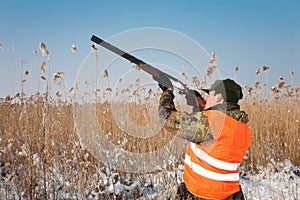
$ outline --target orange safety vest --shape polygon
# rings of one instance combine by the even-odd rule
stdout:
[[[194,143],[189,143],[185,156],[184,173],[183,178],[187,188],[190,192],[196,196],[209,199],[225,199],[239,190],[239,166],[243,159],[245,153],[249,147],[252,139],[252,137],[247,123],[243,123],[236,120],[219,111],[214,110],[204,111],[204,112],[207,117],[214,139],[214,140],[203,146],[198,145]]]

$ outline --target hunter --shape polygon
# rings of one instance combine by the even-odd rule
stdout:
[[[219,199],[234,200],[245,199],[239,183],[239,166],[242,161],[245,154],[250,145],[252,138],[248,125],[248,115],[243,111],[241,111],[238,103],[243,97],[241,86],[231,79],[222,80],[218,80],[208,89],[202,89],[208,95],[204,100],[199,93],[193,90],[186,92],[187,105],[193,106],[193,113],[177,112],[174,103],[173,85],[167,78],[161,78],[154,77],[158,82],[163,92],[160,98],[159,115],[164,127],[170,132],[189,141],[185,156],[183,182],[178,188],[176,199]]]

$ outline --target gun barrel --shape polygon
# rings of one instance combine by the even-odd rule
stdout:
[[[94,35],[92,35],[91,40],[92,41],[111,51],[120,56],[141,67],[141,69],[150,74],[153,76],[159,76],[160,73],[162,73],[172,80],[177,82],[182,85],[184,89],[188,89],[185,84],[181,82],[181,81],[174,77],[155,68],[141,60],[118,48],[105,41],[98,37]]]
[[[91,38],[92,41],[102,46],[107,49],[124,58],[128,60],[133,63],[137,64],[138,65],[142,64],[146,64],[145,62],[133,56],[118,48],[105,41],[98,37],[94,35]]]

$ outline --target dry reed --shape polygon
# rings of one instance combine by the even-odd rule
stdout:
[[[52,97],[47,87],[45,93],[40,93],[40,82],[38,93],[28,97],[23,93],[5,97],[0,99],[0,152],[1,180],[5,180],[0,187],[1,197],[8,199],[14,197],[10,194],[12,190],[21,197],[28,199],[39,199],[84,198],[91,197],[93,191],[100,192],[98,198],[115,198],[111,193],[101,193],[108,185],[109,181],[115,182],[120,181],[127,184],[131,183],[127,176],[141,178],[138,174],[130,175],[120,172],[116,178],[113,174],[114,170],[106,168],[93,157],[81,144],[76,132],[74,124],[72,101],[63,101],[61,91],[56,91],[56,98]],[[268,84],[263,84],[257,79],[254,88],[248,84],[245,88],[245,98],[241,103],[242,107],[249,115],[250,120],[249,124],[253,135],[253,140],[248,157],[243,164],[249,171],[256,172],[258,167],[266,166],[275,161],[289,160],[295,165],[300,166],[300,118],[300,87],[293,82],[294,71],[291,71],[292,87],[280,78],[278,84],[268,89]],[[118,140],[125,137],[129,141],[122,147],[130,152],[143,153],[159,149],[174,136],[164,131],[150,138],[136,138],[127,134],[119,128],[112,113],[112,102],[99,103],[96,105],[99,125],[106,133],[111,133],[110,138],[111,142],[119,146]],[[149,108],[152,104],[156,104],[160,92],[148,91],[144,90],[145,101],[141,101],[139,94],[134,94],[136,98],[133,103],[115,105],[129,110],[129,120],[141,126],[148,125],[151,118]],[[54,76],[54,82],[61,86],[67,97],[69,92],[63,87],[63,72],[56,72]],[[215,69],[216,55],[213,51],[212,59],[206,75],[209,77]],[[42,61],[40,68],[40,77],[47,82],[45,73],[46,61]],[[262,69],[257,69],[256,74],[264,72],[268,83],[267,71],[271,68],[263,65]],[[44,55],[49,55],[45,44],[41,42],[40,49]],[[194,86],[200,87],[200,80],[196,77],[192,77]],[[141,192],[133,190],[133,198],[141,196]],[[103,76],[108,79],[108,74],[105,69]],[[262,90],[267,89],[267,95],[263,95]],[[175,173],[176,179],[180,179],[180,175]],[[111,88],[106,88],[108,92],[112,93]],[[30,71],[26,70],[24,74],[28,75]],[[67,196],[70,194],[77,194],[77,196]],[[97,50],[95,46],[91,46],[93,50]],[[129,131],[139,131],[134,128]],[[238,73],[238,66],[234,71]],[[71,47],[75,52],[75,46]],[[73,88],[69,90],[70,94]]]

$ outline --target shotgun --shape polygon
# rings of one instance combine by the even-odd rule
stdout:
[[[186,85],[176,78],[170,75],[159,70],[139,59],[131,55],[116,47],[94,35],[93,35],[91,39],[94,42],[109,50],[135,64],[139,66],[141,69],[154,77],[158,77],[162,75],[178,83],[182,86],[182,88],[178,88],[180,91],[189,90]]]
[[[175,87],[178,89],[180,94],[186,94],[186,96],[191,96],[191,95],[197,98],[199,103],[205,104],[204,100],[201,96],[197,91],[191,90],[182,82],[176,78],[164,72],[163,72],[156,68],[135,57],[124,51],[116,47],[109,43],[94,35],[92,35],[91,40],[92,41],[113,52],[118,55],[135,64],[148,74],[152,75],[153,79],[159,82],[159,84],[163,84],[157,80],[161,80],[163,83],[165,78],[172,80],[175,84],[176,82]]]

